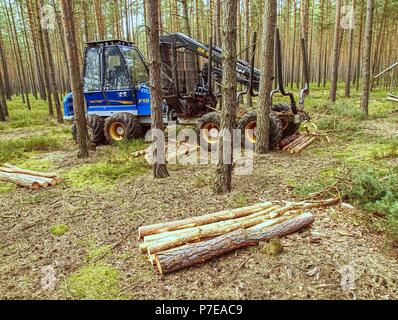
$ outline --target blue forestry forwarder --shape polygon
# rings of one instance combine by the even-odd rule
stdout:
[[[148,67],[140,51],[133,43],[120,40],[88,42],[84,56],[84,91],[87,125],[91,142],[95,144],[118,142],[142,137],[151,124],[150,95],[148,84]],[[205,45],[181,33],[173,33],[160,36],[161,64],[161,84],[163,95],[163,112],[164,124],[174,120],[179,124],[195,125],[199,137],[210,145],[217,143],[217,134],[220,127],[220,114],[217,108],[218,98],[222,96],[220,90],[213,91],[213,83],[221,84],[222,77],[221,50],[211,44]],[[284,90],[282,76],[281,52],[279,34],[277,30],[276,53],[276,71],[277,87],[270,96],[278,92],[290,98],[290,104],[273,104],[270,116],[270,148],[277,147],[281,139],[293,135],[298,130],[300,123],[308,118],[303,109],[304,98],[308,91],[307,60],[303,59],[305,85],[300,94],[299,108],[297,107],[293,94]],[[254,54],[256,47],[256,36],[254,33],[252,46],[251,63],[240,60],[236,61],[237,82],[245,89],[238,93],[238,99],[245,94],[257,95],[260,77],[260,71],[254,68]],[[248,111],[240,118],[237,125],[242,131],[242,142],[246,141],[255,144],[256,112]],[[72,93],[68,93],[64,99],[64,118],[71,120],[74,116]],[[76,141],[76,122],[72,126],[73,137]],[[306,57],[304,42],[302,39],[302,57]]]

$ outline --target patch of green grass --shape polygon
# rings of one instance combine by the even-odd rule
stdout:
[[[7,131],[10,129],[24,128],[25,129],[31,127],[41,127],[45,128],[58,126],[56,120],[48,115],[48,111],[47,102],[42,100],[37,100],[32,96],[30,96],[31,110],[27,110],[27,105],[22,103],[22,98],[18,96],[13,96],[12,101],[8,101],[7,103],[9,111],[9,121],[5,123],[0,123],[0,131]]]
[[[243,207],[249,204],[250,199],[249,198],[246,194],[242,193],[233,193],[232,198],[232,202],[234,206],[239,207]]]
[[[0,182],[0,193],[6,193],[16,190],[17,186],[15,184],[11,183]]]
[[[59,137],[49,136],[32,136],[28,138],[23,138],[11,140],[4,140],[0,141],[0,163],[4,163],[9,161],[26,157],[26,153],[34,151],[48,151],[55,150],[60,147],[61,143]]]
[[[88,265],[76,271],[66,278],[63,284],[64,291],[65,291],[75,299],[90,300],[95,300],[122,299],[119,279],[121,278],[118,270],[106,265]]]
[[[59,224],[52,226],[50,229],[50,233],[55,236],[59,237],[63,235],[67,232],[69,231],[69,227],[65,224]]]
[[[118,180],[125,177],[131,178],[146,172],[151,169],[151,165],[147,163],[144,157],[134,158],[131,155],[132,152],[145,148],[145,144],[140,140],[139,140],[121,144],[115,147],[111,146],[107,147],[99,156],[95,162],[81,165],[74,168],[65,175],[66,180],[72,185],[79,187],[87,187],[97,191],[104,191],[114,188]]]
[[[95,262],[99,259],[102,258],[111,253],[111,247],[110,245],[106,245],[98,246],[94,244],[91,244],[88,250],[86,257],[86,261],[90,263],[91,262]]]

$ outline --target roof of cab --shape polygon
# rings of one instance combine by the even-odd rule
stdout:
[[[96,41],[86,42],[86,44],[88,47],[101,46],[106,46],[119,44],[120,45],[133,46],[134,44],[133,42],[129,41],[122,40],[118,39],[111,39],[107,40],[100,40]]]

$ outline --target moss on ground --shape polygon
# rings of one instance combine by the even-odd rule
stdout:
[[[74,299],[93,300],[123,299],[120,286],[120,275],[118,270],[112,267],[105,265],[88,265],[76,271],[67,277],[63,283],[63,288],[65,293]]]
[[[69,231],[69,227],[65,224],[59,224],[52,226],[50,229],[51,234],[55,236],[59,237],[65,234],[65,233]]]
[[[71,185],[78,188],[89,188],[96,191],[106,191],[114,188],[119,180],[122,178],[133,178],[150,170],[151,166],[146,161],[143,157],[135,158],[131,157],[133,152],[138,150],[145,149],[146,145],[143,140],[139,140],[121,144],[115,147],[113,146],[109,146],[98,152],[97,158],[91,163],[80,165],[75,167],[64,175],[67,182]]]

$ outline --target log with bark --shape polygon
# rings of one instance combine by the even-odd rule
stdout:
[[[171,231],[144,237],[144,242],[139,245],[140,252],[147,251],[148,255],[163,251],[205,238],[214,237],[242,228],[247,228],[264,223],[266,225],[271,225],[275,223],[279,223],[281,219],[275,219],[282,216],[289,217],[305,210],[336,204],[339,200],[335,198],[322,201],[300,202],[296,202],[290,203],[282,207],[278,206],[274,206],[243,217],[230,220],[206,224],[201,226],[188,228],[181,230]]]
[[[11,174],[3,172],[0,172],[0,180],[4,181],[5,182],[14,183],[20,186],[31,189],[35,189],[36,190],[40,188],[40,183],[36,181],[36,182],[26,178],[25,176],[18,174]]]
[[[4,181],[10,182],[24,187],[36,189],[43,187],[53,186],[62,182],[63,180],[54,173],[46,173],[40,172],[24,169],[19,168],[10,164],[4,164],[4,167],[0,167],[0,179]]]
[[[267,241],[276,237],[280,238],[298,231],[310,225],[314,222],[314,216],[309,211],[272,226],[263,228],[243,229],[239,229],[234,231],[209,240],[183,246],[167,251],[155,254],[154,257],[157,268],[161,274],[165,274],[198,264],[208,260],[222,255],[228,252],[244,247],[256,245],[261,241]]]
[[[241,208],[233,209],[229,209],[218,212],[195,217],[162,223],[155,224],[144,226],[138,227],[138,233],[139,239],[145,236],[164,232],[188,228],[203,225],[220,221],[242,217],[265,209],[273,206],[272,202],[262,202],[264,203],[259,203],[249,206]]]

